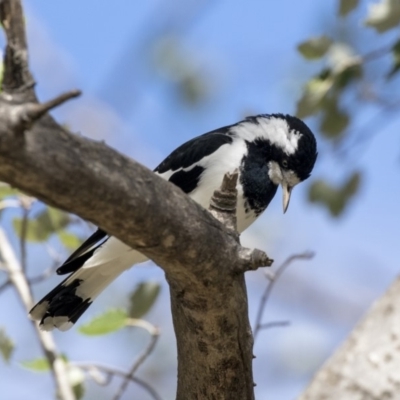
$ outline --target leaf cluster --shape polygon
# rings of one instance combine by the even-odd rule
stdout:
[[[392,61],[389,69],[380,71],[382,79],[378,82],[384,82],[393,79],[398,73],[400,69],[400,39],[395,40],[391,46],[386,45],[362,55],[352,45],[344,42],[342,37],[335,39],[327,35],[322,35],[309,38],[298,45],[298,51],[306,61],[317,62],[321,65],[320,70],[305,83],[300,97],[298,101],[296,114],[301,118],[314,117],[318,124],[319,131],[323,138],[332,144],[334,152],[339,148],[340,144],[350,137],[352,132],[349,128],[354,118],[353,107],[350,107],[349,100],[356,98],[355,104],[359,105],[366,87],[373,87],[378,85],[368,80],[366,63],[392,54]],[[357,28],[351,21],[360,5],[359,0],[338,0],[338,15],[341,19],[345,19],[352,29],[373,29],[378,33],[383,33],[398,27],[400,23],[400,2],[396,0],[382,0],[370,5],[361,26],[357,20]],[[309,200],[324,206],[334,218],[341,215],[349,202],[358,192],[362,176],[362,171],[353,171],[349,170],[342,186],[338,187],[333,186],[323,179],[314,182],[309,189]],[[367,102],[372,100],[366,96]],[[389,98],[388,104],[394,100]]]

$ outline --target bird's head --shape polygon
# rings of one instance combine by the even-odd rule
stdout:
[[[289,204],[291,193],[294,186],[308,178],[312,172],[317,156],[317,147],[314,135],[305,123],[296,117],[288,115],[278,114],[266,114],[248,118],[246,121],[254,123],[257,127],[258,134],[258,138],[266,141],[269,145],[268,157],[269,177],[273,183],[282,187],[283,197],[283,212],[286,212]]]

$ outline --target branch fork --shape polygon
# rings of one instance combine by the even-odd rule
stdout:
[[[8,126],[11,131],[19,132],[21,133],[32,127],[35,122],[48,112],[69,100],[80,96],[81,91],[77,90],[72,90],[55,97],[55,98],[43,103],[38,103],[30,102],[16,105],[12,103],[13,96],[9,94],[3,94],[0,98],[0,104],[1,108],[0,115],[1,119],[8,122]]]

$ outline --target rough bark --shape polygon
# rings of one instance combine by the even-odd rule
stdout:
[[[382,298],[378,300],[345,342],[320,370],[299,400],[379,400],[400,399],[400,277],[392,285]]]
[[[0,4],[0,18],[7,35],[7,47],[5,53],[5,72],[0,102],[0,179],[52,205],[85,218],[149,257],[164,269],[170,286],[172,312],[178,347],[178,399],[253,399],[252,354],[252,340],[247,312],[247,297],[243,272],[271,262],[264,253],[241,248],[236,232],[227,228],[207,211],[203,209],[177,188],[153,174],[150,170],[105,145],[71,133],[56,123],[46,112],[79,93],[73,91],[40,106],[36,101],[32,76],[29,71],[22,10],[19,0],[3,0]],[[214,214],[229,222],[228,227],[235,226],[232,210],[226,210],[217,202],[217,209]]]

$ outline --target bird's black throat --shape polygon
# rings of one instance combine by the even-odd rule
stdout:
[[[271,159],[273,149],[268,142],[261,140],[257,140],[253,142],[246,142],[248,150],[247,154],[242,158],[241,167],[240,182],[243,188],[243,192],[245,200],[245,210],[247,214],[251,210],[258,216],[266,209],[276,192],[278,186],[272,182],[269,176],[269,168],[266,160]]]

